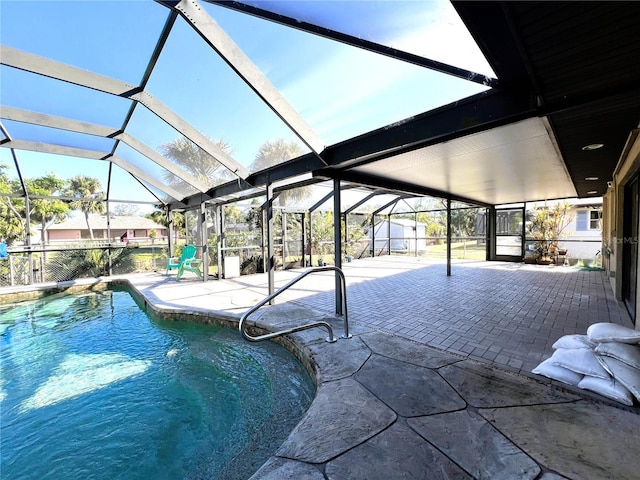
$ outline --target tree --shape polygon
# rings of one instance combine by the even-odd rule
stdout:
[[[69,195],[78,199],[69,204],[72,209],[79,210],[83,212],[90,235],[91,241],[95,238],[89,221],[89,217],[91,213],[103,214],[105,211],[104,196],[101,191],[102,187],[98,179],[82,175],[78,175],[71,178],[69,182]]]
[[[159,150],[166,157],[182,167],[199,181],[206,185],[219,184],[234,178],[234,175],[223,165],[202,149],[188,139],[180,137],[168,143],[161,145]],[[167,184],[178,189],[193,191],[194,187],[171,172],[167,172],[164,177]],[[213,143],[222,150],[230,154],[231,149],[228,143],[223,140],[214,140]]]
[[[26,223],[25,206],[25,202],[23,198],[8,196],[19,193],[24,195],[18,180],[13,180],[9,178],[5,171],[6,165],[0,163],[0,240],[4,240],[9,245],[20,239],[24,239],[29,233]]]
[[[117,204],[112,211],[115,216],[137,216],[140,214],[138,205],[128,204]]]
[[[173,212],[172,214],[173,220],[174,242],[177,242],[178,234],[180,233],[184,234],[185,221],[184,220],[184,214],[179,212]],[[154,211],[150,213],[145,215],[145,217],[163,226],[168,227],[168,219],[166,214],[164,210],[160,210],[158,206]]]
[[[67,188],[67,182],[50,173],[45,176],[26,180],[27,187],[30,197],[30,214],[32,219],[40,222],[41,226],[41,238],[42,244],[46,243],[46,230],[52,224],[65,218],[69,211],[69,207],[68,203],[62,200],[47,198],[37,198],[40,197],[50,197],[63,194]]]
[[[536,209],[532,212],[528,212],[530,220],[528,227],[529,238],[535,240],[535,247],[539,257],[544,259],[548,257],[549,247],[557,247],[558,241],[563,235],[566,228],[572,220],[572,215],[570,215],[571,205],[566,201],[559,202],[550,207],[546,203],[541,207]]]
[[[302,149],[298,143],[294,141],[287,141],[283,139],[277,139],[277,140],[265,142],[259,149],[254,161],[250,167],[250,171],[255,172],[280,164],[297,157],[302,154]],[[302,199],[307,197],[310,193],[309,187],[301,187],[289,190],[280,193],[278,200],[279,204],[283,206],[298,202]]]

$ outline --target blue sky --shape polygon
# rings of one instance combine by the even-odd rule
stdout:
[[[324,141],[327,146],[484,90],[481,86],[215,6],[203,2],[203,6]],[[4,44],[134,84],[138,84],[169,11],[152,1],[58,1],[1,0],[0,5],[0,41]],[[248,168],[262,143],[279,138],[296,141],[296,137],[254,93],[250,90],[180,17],[151,76],[147,90],[200,131],[213,139],[222,139],[231,145],[233,158]],[[459,21],[448,2],[389,1],[371,2],[252,2],[269,9],[274,5],[292,15],[413,52],[481,73],[492,74],[469,38],[460,37]],[[3,67],[0,71],[0,95],[3,104],[115,127],[121,126],[129,101]],[[47,161],[34,154],[18,152],[26,171],[49,167],[64,179],[79,173],[104,175],[104,162],[57,158]],[[177,137],[177,132],[139,105],[127,131],[155,149]],[[101,141],[71,134],[53,140],[59,143],[86,148],[109,148]],[[120,177],[113,185],[112,198],[132,198],[134,185]],[[44,135],[33,127],[6,124],[16,139]],[[7,152],[0,152],[0,160],[7,164]],[[145,192],[139,199],[150,199]]]

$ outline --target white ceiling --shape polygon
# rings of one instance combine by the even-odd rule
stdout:
[[[576,196],[576,191],[559,153],[552,133],[544,118],[533,118],[420,149],[354,168],[352,171],[383,177],[455,194],[469,199],[491,204],[501,204]]]

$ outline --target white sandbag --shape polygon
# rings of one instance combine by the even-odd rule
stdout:
[[[602,378],[609,378],[609,375],[597,359],[593,350],[584,348],[574,349],[566,349],[562,348],[555,350],[551,358],[552,363],[570,370],[576,373]]]
[[[602,365],[611,375],[616,380],[623,384],[631,393],[634,397],[640,401],[640,370],[632,367],[612,357],[598,356],[597,359]]]
[[[595,354],[614,358],[636,369],[640,369],[640,346],[616,342],[608,342],[604,343],[600,343],[595,349]]]
[[[587,335],[590,341],[597,343],[606,342],[618,342],[631,344],[640,343],[640,331],[627,327],[613,323],[602,322],[593,324],[587,328]]]
[[[633,406],[633,397],[629,390],[620,382],[615,380],[614,378],[606,379],[588,376],[584,376],[578,385],[579,388],[594,392],[628,406]]]
[[[596,345],[588,339],[587,335],[573,334],[568,334],[570,335],[565,335],[559,338],[551,347],[555,350],[561,348],[573,349],[578,348],[589,348],[593,349]]]
[[[550,358],[542,362],[535,368],[532,371],[532,373],[544,376],[548,378],[572,385],[577,386],[583,378],[583,375],[574,372],[558,365],[554,365]]]

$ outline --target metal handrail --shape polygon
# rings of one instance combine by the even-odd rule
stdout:
[[[338,340],[334,337],[332,327],[327,321],[321,321],[313,322],[304,325],[257,336],[252,336],[248,334],[244,327],[244,323],[250,315],[269,302],[286,290],[310,274],[325,271],[336,271],[339,275],[342,300],[342,306],[344,318],[344,333],[341,338],[351,338],[352,336],[349,332],[346,292],[346,282],[344,274],[340,268],[333,266],[323,266],[309,269],[303,272],[298,276],[256,304],[243,314],[239,322],[239,329],[247,340],[255,342],[272,338],[279,336],[288,334],[307,329],[318,327],[326,327],[330,336],[326,338],[326,341],[332,343]]]

